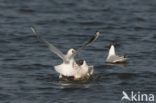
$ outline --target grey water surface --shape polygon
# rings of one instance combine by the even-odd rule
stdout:
[[[120,103],[122,96],[122,90],[130,94],[131,91],[156,95],[156,0],[0,0],[0,103]],[[81,51],[78,57],[74,58],[77,60],[83,59],[87,61],[88,65],[94,65],[95,70],[93,79],[85,82],[73,82],[63,81],[58,79],[59,74],[55,72],[53,66],[58,65],[63,61],[60,58],[48,50],[48,48],[34,36],[30,28],[31,26],[35,27],[39,34],[57,47],[64,53],[65,53],[71,48],[77,49],[94,35],[97,30],[101,33],[100,37],[90,46]],[[117,44],[116,49],[117,55],[126,55],[130,58],[126,64],[114,65],[110,65],[105,63],[106,58],[109,50],[103,47],[113,42]]]

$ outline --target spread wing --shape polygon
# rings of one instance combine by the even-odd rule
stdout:
[[[99,32],[95,32],[97,33],[86,43],[77,50],[77,52],[78,52],[88,46],[92,43],[99,37],[100,33]]]
[[[51,52],[55,53],[57,55],[62,59],[65,61],[66,61],[65,58],[64,54],[59,50],[52,44],[50,43],[46,40],[40,37],[36,31],[32,26],[31,29],[36,37],[40,39],[39,40],[43,41],[49,48]]]

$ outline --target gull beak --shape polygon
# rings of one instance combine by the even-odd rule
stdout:
[[[74,50],[71,52],[75,55],[73,56],[78,56],[77,52],[78,51]]]
[[[78,57],[78,54],[77,53],[74,55]]]
[[[128,58],[129,57],[125,55],[124,58]]]

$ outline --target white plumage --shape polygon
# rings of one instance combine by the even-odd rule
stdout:
[[[111,63],[121,63],[126,62],[126,61],[128,58],[124,56],[117,56],[115,52],[115,49],[114,45],[111,45],[109,52],[107,57],[106,62]]]
[[[63,61],[63,63],[59,65],[55,66],[54,65],[54,69],[61,75],[59,77],[61,78],[63,76],[74,76],[74,79],[79,79],[84,77],[89,76],[93,74],[93,66],[88,66],[86,62],[87,61],[83,61],[83,64],[79,66],[75,61],[74,56],[80,51],[91,44],[93,42],[99,37],[99,32],[96,32],[95,36],[90,39],[92,40],[88,40],[90,41],[86,43],[77,50],[77,51],[73,49],[69,49],[66,55],[65,55],[60,51],[53,45],[44,39],[40,37],[37,33],[34,28],[31,28],[33,32],[35,35],[36,36],[48,46],[50,50],[51,51],[60,57]]]

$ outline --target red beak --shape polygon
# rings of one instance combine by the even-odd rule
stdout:
[[[76,52],[75,56],[79,56],[78,55]]]

